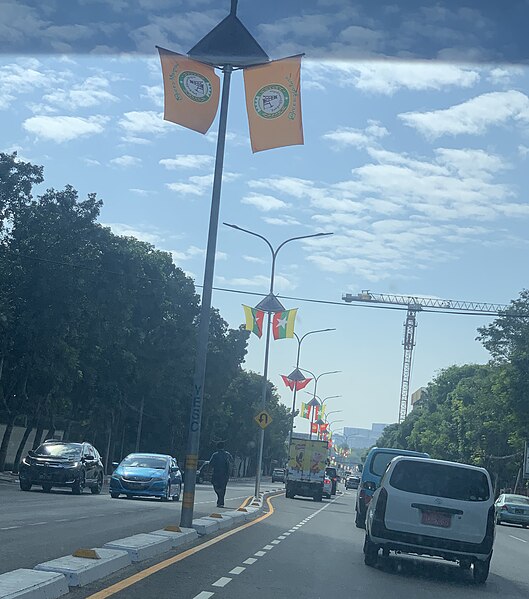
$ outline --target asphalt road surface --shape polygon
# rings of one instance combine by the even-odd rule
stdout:
[[[303,499],[288,500],[281,496],[271,500],[275,510],[269,517],[208,545],[198,551],[190,550],[176,562],[158,564],[164,567],[149,575],[145,569],[155,562],[130,567],[121,573],[91,586],[73,591],[71,599],[101,599],[111,597],[115,599],[244,599],[287,599],[323,599],[359,597],[363,599],[465,599],[481,597],[508,599],[526,599],[529,595],[529,530],[501,525],[497,531],[497,540],[489,579],[485,586],[475,586],[470,573],[442,560],[391,555],[374,568],[364,566],[362,553],[363,531],[354,527],[354,492],[347,492],[333,500],[319,503]]]
[[[111,499],[106,486],[100,496],[92,495],[88,489],[80,496],[73,496],[70,490],[53,490],[48,494],[36,488],[29,492],[22,492],[17,485],[10,483],[0,484],[0,574],[21,567],[32,567],[41,562],[70,554],[80,547],[98,547],[107,542],[142,532],[149,532],[171,524],[179,524],[181,502],[171,502],[164,503],[157,499]],[[197,485],[195,517],[207,515],[216,509],[216,496],[210,484]],[[225,503],[227,507],[237,508],[248,496],[253,495],[254,487],[252,482],[229,482]],[[266,478],[262,485],[262,490],[282,487],[280,483],[271,484]]]

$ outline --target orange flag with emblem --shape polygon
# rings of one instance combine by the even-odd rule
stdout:
[[[208,131],[215,118],[218,108],[220,93],[220,80],[211,66],[191,59],[183,55],[158,47],[162,69],[164,89],[164,119],[204,134]]]
[[[294,145],[300,145],[304,144],[302,120],[300,86],[301,64],[301,55],[299,55],[244,69],[244,84],[252,150],[256,152],[279,147]]]

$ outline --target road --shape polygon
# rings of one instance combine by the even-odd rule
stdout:
[[[424,559],[392,555],[385,559],[381,558],[378,568],[368,568],[363,563],[363,532],[354,527],[354,492],[347,492],[333,500],[320,503],[302,499],[288,500],[281,496],[272,500],[275,511],[267,518],[198,551],[190,551],[177,562],[159,564],[157,571],[149,573],[144,569],[152,563],[129,567],[119,575],[85,588],[73,591],[71,599],[99,599],[111,597],[115,599],[240,599],[278,599],[294,597],[302,599],[320,599],[358,597],[362,599],[457,599],[482,598],[520,599],[529,597],[529,530],[505,526],[499,526],[490,576],[486,586],[474,586],[469,571],[462,571],[457,565],[433,559]],[[133,585],[129,577],[136,573]]]
[[[33,567],[38,563],[68,554],[80,547],[98,547],[107,542],[142,532],[148,532],[168,525],[179,523],[181,503],[177,502],[162,503],[157,499],[111,499],[106,488],[100,496],[93,495],[87,490],[80,496],[75,496],[68,490],[54,490],[48,494],[36,489],[29,492],[22,492],[16,484],[5,483],[0,485],[0,574],[21,567]],[[215,511],[216,496],[210,484],[197,485],[195,516],[199,517]],[[230,482],[226,497],[226,507],[238,507],[248,496],[253,495],[254,486],[251,481],[241,482]],[[278,483],[272,484],[265,479],[262,486],[263,490],[280,487]]]

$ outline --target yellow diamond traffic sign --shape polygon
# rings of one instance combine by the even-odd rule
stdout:
[[[256,415],[254,419],[261,428],[264,429],[272,422],[272,419],[268,412],[264,410],[261,411],[261,412]]]

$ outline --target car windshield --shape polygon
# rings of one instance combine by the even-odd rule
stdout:
[[[80,459],[82,450],[82,445],[73,443],[44,443],[35,450],[35,454],[39,456],[47,456],[71,459]]]
[[[370,471],[373,474],[377,476],[382,476],[384,473],[390,461],[398,455],[398,454],[386,452],[376,452],[371,462]]]
[[[504,500],[505,503],[508,503],[524,505],[529,505],[529,497],[517,495],[505,495]]]
[[[489,485],[487,478],[483,472],[466,468],[428,462],[408,461],[401,461],[395,467],[391,475],[389,483],[394,488],[411,493],[473,502],[489,500],[490,495]]]
[[[140,468],[161,469],[165,469],[168,463],[168,459],[163,457],[141,456],[129,456],[121,462],[121,466],[128,468]]]

